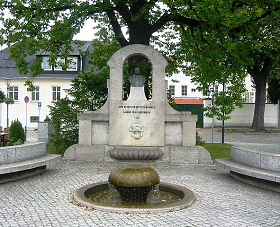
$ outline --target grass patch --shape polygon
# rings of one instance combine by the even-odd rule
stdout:
[[[206,150],[210,153],[212,160],[223,158],[230,158],[231,154],[231,149],[232,145],[224,143],[206,143],[202,145]]]

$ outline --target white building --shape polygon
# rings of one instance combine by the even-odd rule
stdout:
[[[52,102],[57,100],[66,96],[65,89],[69,89],[71,85],[71,80],[76,77],[81,70],[88,71],[88,55],[81,56],[79,50],[92,52],[92,47],[90,42],[85,42],[83,46],[79,47],[74,46],[74,50],[70,54],[71,62],[66,71],[63,71],[61,67],[51,67],[48,63],[48,53],[32,57],[42,57],[42,68],[44,69],[45,73],[39,76],[34,79],[34,85],[37,89],[31,92],[27,91],[27,87],[24,85],[26,80],[30,78],[26,75],[20,75],[13,60],[9,59],[9,53],[8,49],[0,50],[0,88],[5,94],[14,99],[14,104],[8,105],[8,116],[7,113],[7,104],[4,103],[0,104],[0,123],[3,128],[7,127],[7,117],[9,120],[9,126],[13,120],[19,120],[23,126],[27,126],[27,129],[32,128],[37,128],[38,121],[43,121],[49,114],[49,105],[52,105]],[[6,83],[6,78],[10,78],[9,89]],[[26,102],[28,98],[28,104]]]
[[[171,77],[167,78],[168,82],[168,87],[170,91],[172,96],[176,99],[194,99],[205,98],[201,92],[195,90],[197,87],[195,83],[191,82],[191,77],[186,75],[181,72],[178,74],[174,75]],[[255,90],[253,87],[252,80],[251,82],[251,77],[248,75],[245,79],[245,84],[247,92],[243,93],[243,98],[245,103],[255,103]],[[220,90],[221,92],[223,88],[221,84],[214,89]]]

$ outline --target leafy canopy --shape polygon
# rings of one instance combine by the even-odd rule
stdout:
[[[172,73],[180,66],[184,67],[186,73],[193,77],[194,81],[198,83],[200,90],[205,92],[214,85],[221,84],[226,85],[226,92],[216,93],[216,106],[209,109],[211,115],[216,115],[220,118],[227,118],[227,114],[233,110],[235,102],[240,107],[242,99],[241,95],[244,91],[244,78],[247,71],[252,75],[263,75],[261,70],[272,67],[279,63],[275,57],[279,52],[279,14],[280,0],[253,0],[249,2],[244,0],[239,1],[231,0],[203,0],[199,1],[181,0],[176,1],[166,0],[159,1],[155,0],[138,0],[130,1],[108,0],[76,1],[72,0],[58,1],[19,0],[15,1],[0,0],[1,14],[1,19],[4,27],[1,31],[1,43],[14,44],[11,48],[11,57],[15,59],[21,73],[30,74],[32,78],[41,73],[39,68],[40,58],[31,63],[26,60],[29,56],[45,50],[51,53],[50,63],[55,64],[56,55],[67,56],[71,50],[71,43],[73,36],[79,32],[87,19],[92,18],[105,30],[111,30],[121,47],[136,43],[151,45],[163,52],[169,63],[168,73]],[[3,17],[4,12],[9,13],[9,18]],[[261,76],[254,76],[256,84]],[[87,80],[85,75],[83,80]]]
[[[207,107],[209,117],[215,115],[220,119],[227,119],[228,114],[235,108],[233,104],[242,107],[242,95],[245,91],[245,76],[249,73],[252,77],[255,84],[261,84],[265,86],[267,78],[270,74],[270,70],[279,65],[280,33],[280,1],[225,1],[217,0],[215,1],[185,1],[189,7],[182,8],[182,15],[193,15],[193,18],[204,22],[197,26],[187,26],[180,24],[175,28],[181,33],[181,38],[178,48],[177,54],[190,63],[185,65],[186,74],[191,75],[194,82],[198,83],[199,89],[205,93],[211,91],[216,101],[215,106]],[[224,85],[226,90],[216,93],[213,92],[214,85]],[[260,102],[257,97],[265,96],[265,92],[257,96],[256,102]],[[260,93],[258,87],[255,88],[258,95]],[[174,5],[180,5],[180,3],[175,2]]]

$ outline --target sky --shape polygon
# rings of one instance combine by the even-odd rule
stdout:
[[[90,41],[94,39],[95,38],[94,34],[95,36],[95,30],[93,28],[93,24],[95,23],[92,19],[88,19],[85,23],[84,27],[81,29],[80,33],[79,33],[73,37],[75,38],[73,39],[77,40]]]

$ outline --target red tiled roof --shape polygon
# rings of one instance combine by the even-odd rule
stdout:
[[[203,104],[203,100],[201,99],[181,99],[175,98],[174,100],[176,104]]]

